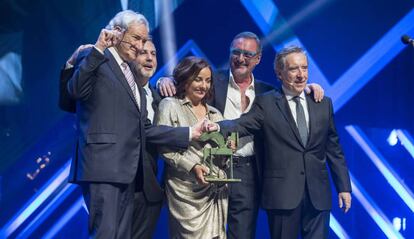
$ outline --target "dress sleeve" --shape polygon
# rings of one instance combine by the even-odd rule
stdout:
[[[180,119],[179,114],[183,114],[178,103],[171,98],[165,98],[159,104],[157,117],[155,121],[156,125],[164,125],[176,127],[184,126]],[[190,153],[188,149],[184,151],[177,151],[173,149],[165,147],[159,147],[160,153],[166,162],[173,167],[179,170],[183,170],[190,173],[191,169],[199,162],[194,157],[190,157]]]

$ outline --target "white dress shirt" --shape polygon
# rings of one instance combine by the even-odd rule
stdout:
[[[147,117],[153,124],[154,118],[155,113],[153,108],[152,105],[154,99],[152,93],[151,89],[149,87],[149,83],[147,82],[148,83],[144,85],[143,88],[145,90],[146,96],[146,103],[148,115]]]
[[[288,102],[291,112],[297,126],[296,106],[296,102],[292,99],[297,95],[288,89],[282,86],[283,91]],[[305,92],[302,92],[299,96],[300,102],[304,110],[305,117],[307,129],[309,134],[309,114],[306,101]]]
[[[240,88],[234,80],[234,79],[232,74],[230,70],[229,82],[227,91],[227,95],[225,107],[223,116],[226,119],[230,120],[239,118],[242,114],[248,112],[251,108],[252,105],[255,98],[254,81],[254,77],[252,73],[252,81],[249,87],[246,89],[245,94],[249,99],[249,104],[246,108],[244,112],[242,112],[241,97],[241,93]],[[234,155],[237,156],[245,157],[254,155],[254,147],[253,136],[246,136],[240,138],[238,147]]]
[[[108,48],[108,49],[114,57],[122,72],[123,67],[120,65],[125,61],[123,61],[114,47],[113,47]],[[138,86],[135,80],[135,94],[137,103],[140,109],[140,103],[141,105],[140,98],[140,93],[138,89]]]

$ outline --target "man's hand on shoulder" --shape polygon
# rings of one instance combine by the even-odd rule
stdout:
[[[324,96],[324,90],[319,84],[313,83],[311,83],[307,85],[305,89],[306,94],[310,94],[312,91],[314,95],[314,97],[315,102],[321,102]]]
[[[80,45],[71,56],[67,61],[66,64],[67,62],[65,69],[70,68],[76,65],[77,62],[76,61],[80,52],[87,49],[91,48],[94,46],[91,44],[87,44],[83,45]]]
[[[176,89],[173,78],[169,77],[161,77],[157,82],[157,88],[162,96],[165,97],[171,97],[175,95],[176,93]]]

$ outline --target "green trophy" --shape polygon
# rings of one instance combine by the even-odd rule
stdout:
[[[233,178],[233,153],[232,149],[227,146],[227,141],[225,141],[223,135],[218,132],[209,132],[202,134],[199,140],[203,142],[207,142],[210,143],[211,147],[204,147],[203,152],[203,161],[205,165],[209,168],[209,173],[205,177],[205,181],[213,183],[228,183],[241,182],[241,179],[237,179]],[[231,134],[228,138],[228,140],[234,141],[237,147],[238,141],[238,133],[236,132]],[[219,169],[225,169],[228,168],[229,175],[225,175],[221,174]]]

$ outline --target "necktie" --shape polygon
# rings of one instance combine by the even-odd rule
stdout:
[[[296,115],[297,125],[299,132],[303,145],[307,146],[306,145],[308,136],[308,131],[305,116],[304,110],[300,102],[300,98],[299,96],[295,96],[293,99],[296,104]]]
[[[144,92],[146,95],[147,108],[148,118],[151,122],[153,122],[154,116],[155,113],[152,105],[154,100],[150,88],[149,90],[149,86],[145,86],[147,87],[144,87]]]
[[[137,85],[135,82],[134,77],[127,63],[125,62],[124,62],[120,65],[123,67],[121,67],[125,77],[132,91],[134,97],[138,105],[139,106],[140,106],[140,102],[139,93],[137,89]]]

